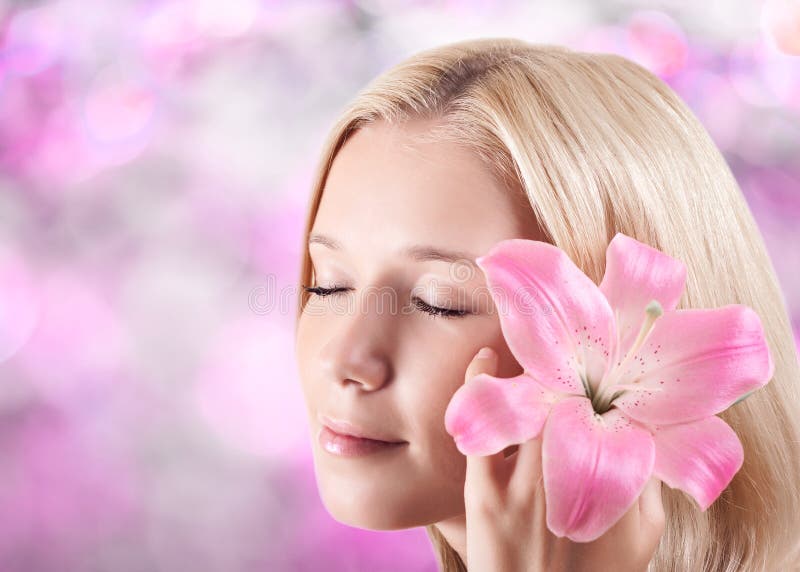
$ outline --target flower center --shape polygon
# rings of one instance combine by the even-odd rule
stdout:
[[[642,388],[633,384],[619,384],[627,365],[643,344],[652,330],[656,320],[663,314],[663,309],[658,301],[654,299],[649,302],[645,309],[646,317],[635,340],[618,366],[612,369],[607,376],[601,380],[597,391],[594,395],[590,397],[594,410],[599,414],[606,412],[611,406],[614,400],[626,391],[640,391],[647,388]]]

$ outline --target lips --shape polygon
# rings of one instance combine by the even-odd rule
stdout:
[[[318,442],[321,448],[334,456],[343,457],[364,457],[379,453],[386,453],[392,451],[398,451],[404,449],[408,442],[397,442],[391,443],[383,441],[338,434],[323,424],[317,436]]]
[[[330,418],[324,415],[319,415],[319,422],[338,435],[354,437],[387,443],[404,443],[404,441],[374,430],[369,430],[347,421]]]

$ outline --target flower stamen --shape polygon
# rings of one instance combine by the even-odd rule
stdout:
[[[593,403],[596,411],[607,410],[610,404],[621,392],[615,391],[621,387],[630,387],[617,385],[628,363],[641,347],[651,332],[656,320],[663,314],[663,308],[657,300],[653,299],[648,304],[645,309],[646,316],[635,341],[634,342],[619,365],[611,371],[607,377],[601,380]],[[609,393],[612,388],[615,389],[614,395],[609,398]]]

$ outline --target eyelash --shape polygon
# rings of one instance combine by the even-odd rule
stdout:
[[[456,310],[431,306],[419,298],[413,297],[414,305],[420,310],[434,318],[441,317],[448,319],[463,317],[471,312],[463,310]],[[323,297],[349,290],[349,288],[335,286],[331,288],[303,286],[304,290],[308,293]]]

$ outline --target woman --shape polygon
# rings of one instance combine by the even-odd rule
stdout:
[[[706,571],[795,570],[799,563],[800,445],[797,355],[779,286],[759,232],[727,164],[698,120],[666,85],[642,67],[616,55],[581,53],[564,48],[496,38],[459,42],[418,53],[385,72],[362,91],[337,122],[325,146],[309,207],[296,336],[297,358],[312,431],[316,478],[326,509],[341,523],[377,531],[426,526],[443,570],[598,570]],[[576,543],[552,535],[545,527],[538,438],[490,457],[464,458],[444,428],[443,415],[451,397],[463,382],[481,371],[508,378],[523,371],[505,343],[484,277],[472,264],[496,242],[509,238],[544,240],[560,248],[597,284],[603,276],[606,245],[620,231],[687,263],[687,288],[678,308],[710,308],[737,302],[751,307],[760,315],[775,362],[775,377],[759,392],[719,414],[739,435],[745,454],[744,464],[718,500],[703,513],[685,493],[652,480],[626,516],[594,543]],[[373,438],[384,442],[337,438],[336,432]],[[484,345],[493,349],[488,358],[475,355]]]

